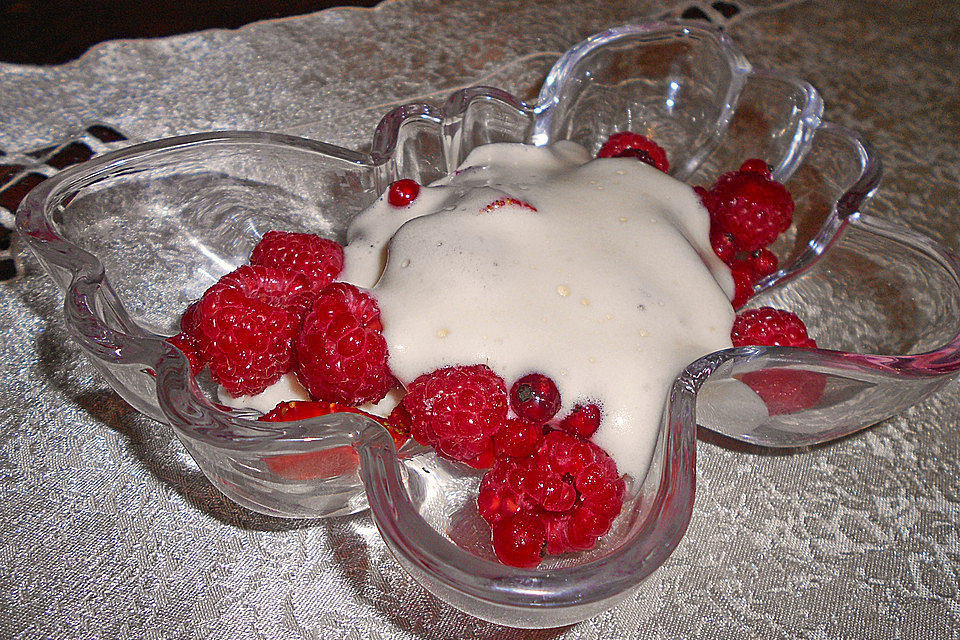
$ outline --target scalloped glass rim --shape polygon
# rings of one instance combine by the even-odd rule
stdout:
[[[953,254],[921,235],[859,214],[861,205],[877,187],[881,170],[868,145],[852,132],[820,120],[822,104],[816,91],[802,80],[752,68],[725,35],[695,24],[651,22],[608,29],[574,47],[556,63],[533,106],[497,89],[478,87],[455,92],[442,107],[417,102],[394,109],[381,120],[369,154],[281,134],[250,132],[205,133],[146,143],[99,157],[65,171],[38,186],[24,199],[17,216],[18,231],[65,294],[64,313],[68,330],[115,389],[142,413],[171,424],[215,486],[240,504],[270,515],[297,517],[347,513],[363,507],[364,495],[358,484],[343,488],[357,494],[334,509],[319,509],[312,503],[284,503],[284,493],[298,488],[280,484],[262,488],[247,457],[315,451],[350,445],[360,451],[362,483],[374,518],[389,548],[408,571],[436,595],[473,615],[504,624],[528,627],[558,626],[587,618],[621,601],[669,556],[686,530],[693,507],[697,392],[708,377],[762,361],[773,367],[854,372],[861,379],[900,385],[913,381],[918,389],[896,407],[884,407],[884,415],[865,414],[863,427],[906,407],[945,383],[959,368],[960,336],[927,353],[909,356],[876,356],[821,350],[751,347],[714,353],[690,365],[676,381],[665,411],[661,440],[663,466],[652,510],[623,544],[603,557],[572,567],[530,570],[507,567],[465,552],[430,527],[410,500],[391,438],[376,423],[349,414],[270,426],[219,410],[199,389],[182,354],[132,320],[106,278],[101,261],[57,233],[55,219],[79,189],[104,177],[136,173],[138,164],[174,149],[222,145],[259,145],[300,150],[354,166],[372,176],[369,187],[373,194],[407,171],[424,169],[404,155],[424,130],[442,139],[441,173],[457,166],[475,137],[469,129],[475,108],[486,105],[519,123],[528,141],[544,145],[563,133],[565,110],[584,81],[580,69],[608,47],[680,39],[708,43],[726,63],[726,92],[697,131],[703,135],[673,172],[680,177],[692,177],[723,141],[747,81],[773,81],[789,85],[801,96],[794,127],[772,164],[777,178],[787,180],[802,162],[817,135],[840,137],[858,153],[857,178],[837,199],[820,231],[795,257],[757,287],[757,293],[776,290],[812,267],[850,224],[907,245],[939,264],[957,283],[958,264]],[[756,434],[745,434],[743,441],[771,445]],[[156,384],[153,399],[141,392]]]

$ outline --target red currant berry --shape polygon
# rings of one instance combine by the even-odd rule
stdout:
[[[733,263],[737,251],[731,235],[712,227],[710,234],[710,243],[715,253],[725,264],[730,265]]]
[[[405,207],[412,203],[417,197],[420,191],[420,184],[411,179],[401,179],[392,183],[389,188],[387,197],[389,204],[395,207]]]
[[[775,272],[778,266],[778,260],[772,252],[764,248],[752,253],[748,255],[744,262],[749,265],[758,281]]]
[[[522,377],[514,383],[510,391],[510,405],[517,416],[538,424],[545,423],[555,415],[561,406],[561,399],[560,394],[554,382],[548,377],[539,373],[532,373]]]

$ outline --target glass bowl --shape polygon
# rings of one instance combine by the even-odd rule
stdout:
[[[368,507],[393,556],[422,584],[443,600],[475,616],[514,627],[557,627],[591,617],[629,596],[669,556],[686,530],[694,503],[696,422],[754,445],[789,446],[834,438],[899,412],[942,385],[957,371],[960,294],[955,257],[921,235],[860,213],[861,205],[878,185],[880,169],[867,144],[854,133],[821,120],[822,103],[813,86],[788,76],[754,69],[721,33],[696,24],[648,22],[612,28],[575,46],[556,63],[534,105],[491,87],[458,90],[441,106],[419,103],[397,107],[382,119],[367,153],[280,134],[245,132],[206,133],[150,142],[108,154],[64,171],[28,194],[16,219],[23,238],[65,294],[64,317],[70,333],[117,392],[142,413],[170,425],[214,485],[234,501],[261,513],[284,517],[331,517]],[[163,339],[177,332],[182,310],[221,276],[245,262],[258,239],[269,229],[312,231],[343,242],[348,223],[394,180],[406,176],[426,184],[451,172],[473,147],[489,142],[521,141],[540,145],[571,138],[595,152],[607,136],[622,129],[644,133],[666,147],[676,178],[705,185],[751,156],[765,159],[797,199],[795,225],[774,246],[783,267],[758,285],[750,305],[769,304],[799,312],[824,350],[753,347],[716,352],[691,364],[676,381],[665,406],[653,462],[644,478],[633,478],[623,513],[596,549],[545,561],[538,569],[517,569],[498,564],[474,502],[480,475],[409,443],[398,452],[390,435],[374,421],[350,413],[288,423],[262,423],[247,411],[220,406],[208,377],[193,378],[185,357]],[[321,453],[355,451],[361,464],[326,473],[304,472],[296,463]],[[741,393],[751,381],[788,390],[780,394]]]

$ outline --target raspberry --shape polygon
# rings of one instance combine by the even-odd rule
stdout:
[[[732,343],[736,347],[750,345],[783,346],[815,348],[816,342],[808,337],[806,327],[800,318],[791,312],[764,307],[744,311],[736,317],[731,334]]]
[[[709,190],[701,186],[694,186],[693,189],[700,199],[701,203],[708,212],[712,222],[717,206],[717,201]]]
[[[394,408],[391,412],[386,421],[389,427],[393,432],[409,436],[411,432],[411,416],[401,401]]]
[[[492,544],[497,557],[502,563],[510,566],[531,568],[539,565],[542,559],[542,551],[546,538],[546,530],[542,521],[534,516],[526,513],[518,513],[502,519],[492,527]]]
[[[764,176],[769,177],[771,173],[769,165],[764,160],[753,158],[746,161],[741,165],[739,171],[744,172],[749,172],[758,173]]]
[[[187,358],[193,375],[196,376],[202,371],[206,364],[202,354],[202,349],[197,340],[192,336],[184,332],[182,332],[166,339],[167,342],[181,350]]]
[[[510,406],[519,417],[535,423],[546,423],[559,411],[561,404],[561,396],[553,380],[541,373],[530,373],[517,380],[510,389]]]
[[[187,358],[194,376],[201,372],[206,365],[206,361],[204,357],[199,335],[200,313],[199,315],[200,300],[190,304],[182,316],[180,322],[181,332],[168,338],[167,342],[179,348]]]
[[[610,136],[598,152],[598,158],[621,157],[634,157],[664,172],[669,172],[669,163],[664,149],[646,137],[632,132],[619,132]]]
[[[543,437],[543,427],[539,424],[519,418],[506,418],[504,424],[494,437],[495,450],[498,456],[524,457],[531,455],[537,451]]]
[[[757,393],[764,402],[770,415],[789,414],[815,406],[822,396],[826,385],[826,376],[817,372],[786,369],[770,369],[745,373],[739,376],[741,380]]]
[[[777,270],[778,261],[775,255],[767,249],[760,249],[750,254],[739,253],[727,263],[731,270],[735,285],[735,296],[731,303],[735,309],[741,308],[754,293],[753,288],[760,280]]]
[[[786,187],[753,170],[732,172],[722,175],[711,190],[710,195],[704,202],[711,214],[712,225],[720,232],[730,234],[737,250],[751,252],[769,245],[777,236],[791,226],[794,203]]]
[[[602,415],[600,408],[595,404],[581,405],[579,404],[574,406],[573,410],[559,422],[560,429],[570,434],[581,438],[586,439],[592,436],[600,426]]]
[[[199,320],[188,311],[188,326],[192,327],[203,358],[209,365],[212,377],[233,396],[258,394],[293,368],[293,341],[300,326],[303,310],[312,298],[306,276],[262,266],[243,266],[222,278],[204,294],[194,312]]]
[[[392,183],[388,189],[387,199],[389,204],[398,208],[407,206],[413,202],[418,196],[421,188],[420,184],[411,179],[401,179]]]
[[[409,385],[408,392],[402,403],[410,415],[412,436],[422,444],[434,447],[441,456],[465,463],[476,468],[485,468],[493,464],[495,453],[493,437],[502,426],[507,416],[507,393],[503,380],[485,365],[446,367],[420,376]]]
[[[237,270],[225,275],[218,281],[217,285],[229,286],[238,289],[248,296],[270,305],[284,309],[302,319],[311,306],[315,297],[308,276],[291,271],[265,266],[240,266]],[[201,318],[206,317],[201,308]]]
[[[478,503],[479,514],[496,529],[498,523],[520,514],[526,514],[540,520],[546,528],[546,551],[551,554],[592,548],[598,539],[607,532],[622,508],[625,484],[612,459],[597,445],[560,431],[550,431],[544,438],[536,453],[525,458],[501,457],[481,481]]]
[[[200,316],[199,307],[200,309],[200,301],[198,300],[190,304],[182,316],[180,322],[180,328],[182,332],[198,340]]]
[[[343,248],[334,241],[311,234],[276,231],[268,231],[251,253],[250,264],[260,265],[302,273],[309,279],[312,291],[316,293],[335,280],[342,270],[344,263]]]
[[[301,383],[317,399],[351,405],[376,402],[383,398],[394,382],[387,363],[388,353],[386,342],[383,336],[379,309],[373,297],[351,284],[336,282],[323,289],[316,299],[304,322],[296,341],[297,375]]]
[[[770,415],[788,414],[814,406],[821,399],[827,380],[821,373],[801,370],[773,369],[745,373],[739,378],[757,393],[764,402]],[[790,312],[767,307],[745,310],[736,317],[731,333],[731,340],[735,347],[751,345],[782,346],[816,348],[816,342],[808,336],[806,326],[798,316]]]

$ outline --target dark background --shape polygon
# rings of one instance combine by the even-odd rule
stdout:
[[[335,6],[374,6],[379,0],[108,0],[0,0],[0,61],[35,64],[58,64],[77,58],[92,45],[104,40],[120,38],[157,37],[212,28],[235,28],[254,21],[308,13]]]

